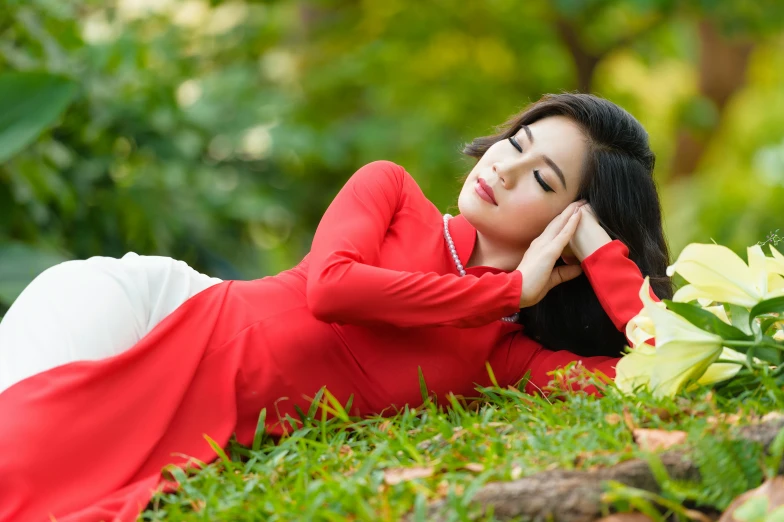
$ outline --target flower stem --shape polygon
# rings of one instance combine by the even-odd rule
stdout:
[[[750,341],[741,341],[726,340],[722,341],[723,346],[732,347],[751,347],[756,346],[773,348],[784,352],[784,346],[780,345],[777,343],[760,342]]]

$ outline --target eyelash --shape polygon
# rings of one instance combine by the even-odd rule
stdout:
[[[554,190],[545,183],[541,177],[539,171],[535,169],[533,172],[536,180],[545,191],[546,192],[554,192]],[[523,152],[522,148],[513,136],[510,136],[508,139],[513,146],[520,152]]]

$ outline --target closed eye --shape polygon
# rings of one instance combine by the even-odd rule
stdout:
[[[508,138],[510,142],[518,151],[522,153],[523,151],[522,147],[520,145],[516,140],[514,136],[511,136]]]
[[[538,170],[534,170],[533,173],[536,180],[545,192],[555,192],[542,178]],[[513,146],[520,152],[524,152],[521,146],[517,141],[514,136],[510,136],[508,139]]]

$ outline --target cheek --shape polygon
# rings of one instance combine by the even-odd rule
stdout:
[[[540,235],[554,217],[558,214],[552,207],[550,203],[541,198],[531,197],[529,192],[527,195],[523,195],[514,202],[514,205],[509,205],[508,211],[503,220],[508,237],[514,237],[521,242],[528,243]]]

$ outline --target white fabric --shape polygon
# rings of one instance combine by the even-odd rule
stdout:
[[[0,392],[26,377],[72,361],[101,359],[129,349],[168,315],[193,295],[221,281],[198,272],[182,261],[160,256],[142,256],[130,252],[121,258],[97,256],[84,260],[67,261],[49,268],[36,277],[24,290],[12,305],[0,324]]]

